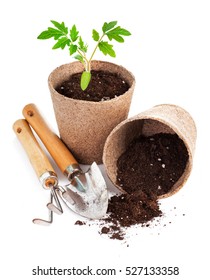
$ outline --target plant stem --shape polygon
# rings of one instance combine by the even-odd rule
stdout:
[[[93,57],[95,54],[99,44],[102,40],[103,38],[106,34],[104,32],[98,41],[94,49],[90,58],[91,59],[87,59],[87,58],[84,52],[78,49],[77,50],[78,54],[81,55],[85,62],[86,63],[83,63],[85,67],[85,71],[90,72],[91,70],[91,62],[93,58]]]
[[[89,71],[90,73],[91,69],[91,62],[96,51],[100,42],[101,42],[103,38],[106,34],[104,32],[103,34],[98,41],[95,47],[91,56],[89,60],[87,60],[88,64],[87,67],[87,71]]]
[[[86,63],[83,63],[85,67],[85,71],[88,71],[89,66],[88,68],[89,62],[84,52],[81,51],[77,49],[77,51],[83,58],[85,62]]]

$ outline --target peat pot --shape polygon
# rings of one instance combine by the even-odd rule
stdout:
[[[194,151],[195,150],[196,134],[196,127],[194,121],[187,111],[180,107],[175,105],[164,104],[162,105],[158,105],[150,109],[124,121],[117,125],[110,134],[107,139],[104,147],[103,158],[103,162],[108,176],[112,182],[119,190],[124,191],[116,182],[117,174],[117,161],[121,154],[125,152],[127,147],[133,140],[141,135],[150,136],[159,133],[165,133],[176,134],[183,141],[189,156],[183,173],[179,179],[174,184],[169,192],[163,195],[159,196],[159,198],[169,197],[179,191],[188,179],[192,168]]]
[[[54,89],[73,74],[82,72],[84,70],[83,65],[79,62],[75,62],[63,65],[57,68],[49,75],[48,82],[59,132],[60,136],[63,141],[72,152],[79,163],[86,164],[90,164],[95,160],[98,164],[102,163],[102,157],[105,140],[112,130],[118,124],[127,118],[130,106],[135,83],[135,79],[132,73],[127,70],[123,67],[112,63],[100,61],[92,61],[91,66],[92,70],[101,70],[119,74],[129,85],[131,87],[124,94],[110,100],[98,102],[78,100],[67,97],[65,97]]]

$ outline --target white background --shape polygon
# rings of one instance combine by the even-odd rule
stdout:
[[[1,210],[0,250],[1,258],[0,279],[46,279],[46,277],[32,276],[32,269],[38,266],[45,268],[53,267],[62,268],[84,268],[88,265],[94,268],[113,268],[124,271],[106,279],[139,279],[139,276],[125,276],[125,266],[179,266],[181,275],[168,277],[170,279],[209,279],[209,197],[209,133],[210,105],[208,98],[210,91],[210,2],[202,0],[196,1],[179,0],[115,1],[111,0],[101,1],[42,0],[30,1],[23,0],[15,1],[8,0],[2,2],[0,7],[1,37],[0,63],[1,67],[1,91],[0,114],[1,140],[0,150],[1,160]],[[104,21],[118,20],[119,24],[132,32],[132,36],[126,38],[125,44],[115,44],[117,59],[105,58],[98,51],[95,59],[105,59],[122,65],[134,73],[137,83],[130,112],[132,116],[157,104],[170,103],[179,105],[189,111],[196,123],[198,132],[193,170],[190,177],[183,189],[172,197],[161,202],[165,216],[158,227],[145,229],[139,228],[132,231],[125,242],[109,239],[98,234],[99,226],[75,226],[74,222],[80,217],[66,210],[63,216],[55,216],[54,223],[49,227],[39,227],[30,221],[35,217],[47,217],[46,203],[48,198],[48,192],[43,190],[21,146],[12,130],[12,125],[15,120],[22,117],[21,111],[26,104],[33,102],[38,106],[56,132],[57,128],[47,84],[48,75],[57,66],[72,61],[66,50],[51,50],[53,40],[41,41],[36,39],[39,33],[48,27],[50,20],[65,21],[68,27],[75,23],[86,41],[91,41],[91,28],[100,29]],[[80,277],[54,276],[53,279],[76,279]],[[167,277],[144,276],[143,279],[166,279]],[[99,276],[92,276],[92,279],[99,279]]]

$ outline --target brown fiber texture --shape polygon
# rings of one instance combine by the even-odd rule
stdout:
[[[127,92],[120,96],[110,100],[101,102],[97,102],[78,100],[66,97],[58,93],[55,89],[61,82],[67,80],[70,75],[84,71],[82,64],[79,62],[75,62],[63,65],[55,69],[50,75],[48,81],[49,87],[51,94],[55,115],[60,135],[61,138],[74,155],[78,162],[84,164],[91,164],[94,160],[98,163],[102,163],[102,157],[104,144],[108,136],[113,129],[118,124],[127,118],[135,85],[135,79],[131,72],[130,72],[123,67],[112,63],[100,61],[92,61],[92,70],[101,70],[119,74],[129,85],[130,87]]]
[[[150,109],[124,121],[115,127],[108,137],[104,146],[103,161],[108,176],[115,186],[123,192],[125,191],[117,184],[117,160],[126,150],[130,143],[141,135],[150,136],[159,133],[167,133],[176,134],[185,144],[189,157],[184,172],[177,182],[174,184],[169,192],[158,197],[162,198],[170,196],[177,192],[185,183],[189,176],[192,168],[193,158],[196,140],[196,127],[194,121],[188,112],[179,106],[168,104],[161,104],[163,105],[158,105]]]

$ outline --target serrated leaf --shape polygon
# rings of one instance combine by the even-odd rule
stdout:
[[[86,53],[87,51],[87,47],[89,46],[85,45],[85,44],[81,37],[80,35],[78,44],[80,49],[81,50]]]
[[[92,31],[92,38],[95,40],[93,41],[98,41],[100,37],[98,32],[94,29]]]
[[[80,85],[82,90],[84,91],[88,86],[90,82],[91,78],[91,73],[87,71],[84,71],[81,76]]]
[[[48,39],[54,36],[51,32],[48,31],[50,30],[46,30],[42,32],[41,32],[37,38],[38,39]]]
[[[98,46],[99,46],[100,52],[101,50],[103,54],[106,55],[108,54],[109,55],[112,57],[116,57],[115,51],[113,49],[113,45],[111,45],[107,42],[103,41],[101,41]]]
[[[113,39],[119,42],[124,42],[124,40],[122,36],[128,36],[132,34],[127,30],[119,26],[107,32],[106,35],[108,36],[109,40],[112,40]]]
[[[108,34],[107,35],[107,36],[111,42],[112,38],[113,39],[120,43],[123,43],[124,41],[123,37],[117,34],[110,34],[112,35]]]
[[[73,57],[78,60],[83,63],[84,63],[84,60],[82,56],[81,55],[77,55]]]
[[[105,33],[111,29],[114,28],[114,27],[117,23],[117,21],[113,21],[108,23],[106,22],[105,22],[102,28],[103,32]]]
[[[52,20],[51,21],[55,27],[59,30],[64,34],[67,35],[68,33],[68,29],[65,25],[63,21],[61,24],[56,21]]]
[[[73,42],[75,42],[78,38],[79,31],[77,30],[76,25],[73,25],[71,30],[70,31],[70,37]]]
[[[55,41],[56,40],[62,36],[63,36],[63,33],[59,30],[55,29],[51,27],[48,27],[48,30],[43,31],[37,38],[38,39],[48,39],[54,37]]]
[[[71,44],[70,45],[70,49],[69,47],[70,55],[74,54],[77,50],[77,45]]]
[[[127,30],[123,28],[122,28],[119,26],[113,29],[106,33],[109,34],[111,33],[125,36],[128,36],[132,34]]]
[[[68,38],[65,37],[61,37],[63,38],[58,39],[57,43],[54,45],[52,49],[58,49],[59,48],[63,49],[67,46],[65,45],[69,45],[70,41]]]

